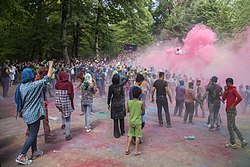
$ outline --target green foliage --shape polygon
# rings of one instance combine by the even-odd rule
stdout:
[[[237,0],[233,1],[227,0],[203,0],[171,1],[167,1],[159,0],[159,5],[153,14],[155,19],[155,23],[156,29],[155,33],[160,34],[158,38],[162,40],[172,38],[177,38],[181,39],[185,37],[187,33],[195,24],[202,23],[213,29],[217,34],[220,39],[230,38],[237,32],[249,24],[250,20],[249,14],[250,14],[250,0]]]
[[[70,16],[68,22],[67,42],[69,55],[74,56],[73,52],[75,47],[76,33],[77,31],[79,36],[78,43],[78,52],[81,57],[88,57],[95,56],[95,38],[96,32],[98,29],[99,41],[99,51],[101,56],[113,56],[122,51],[124,44],[135,44],[142,47],[155,40],[163,40],[175,38],[183,39],[191,28],[198,23],[202,23],[213,29],[221,40],[232,37],[236,34],[244,29],[250,22],[250,0],[145,0],[70,0]],[[7,0],[0,2],[0,60],[11,59],[29,60],[49,58],[62,58],[61,35],[62,4],[60,0]],[[100,13],[100,19],[98,25],[96,22],[98,8]]]

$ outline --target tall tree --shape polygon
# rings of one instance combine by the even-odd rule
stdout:
[[[61,19],[62,27],[61,37],[62,43],[62,49],[63,59],[68,62],[69,60],[69,58],[67,46],[67,32],[68,20],[70,15],[69,11],[70,13],[70,0],[61,0],[62,6],[62,21]]]
[[[96,16],[95,31],[95,46],[96,58],[99,58],[99,31],[100,27],[99,27],[103,11],[103,9],[102,0],[98,0],[97,5],[97,12]]]

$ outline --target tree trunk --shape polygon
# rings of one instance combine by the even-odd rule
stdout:
[[[74,28],[73,35],[73,39],[72,48],[71,52],[72,58],[75,58],[75,47],[76,43],[75,45],[76,39],[76,33]]]
[[[79,1],[81,0],[77,0],[76,3],[76,14],[77,18],[78,18],[74,27],[73,38],[72,53],[72,57],[75,58],[79,58],[79,49],[80,37],[79,32],[80,34],[80,25],[79,21],[80,13],[79,14],[80,7],[80,3]]]
[[[80,34],[80,24],[81,23],[77,22],[76,28],[75,41],[76,39],[75,44],[75,50],[74,48],[75,52],[75,57],[78,58],[79,58],[79,51],[80,37],[79,32]]]
[[[62,45],[62,49],[63,59],[68,62],[69,60],[67,45],[67,25],[69,16],[70,6],[70,0],[61,0],[62,4],[62,30],[61,35]]]
[[[95,47],[96,57],[98,60],[99,56],[99,25],[101,17],[102,11],[102,7],[101,9],[102,3],[102,1],[100,0],[98,0],[98,4],[97,15],[96,20],[95,35]]]

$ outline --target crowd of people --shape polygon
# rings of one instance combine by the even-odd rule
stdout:
[[[47,93],[51,97],[55,96],[55,104],[61,115],[62,124],[60,129],[66,129],[66,141],[72,140],[70,129],[71,115],[74,109],[74,93],[79,90],[81,93],[81,111],[80,115],[85,115],[85,127],[87,134],[92,131],[90,116],[92,112],[92,108],[95,97],[107,99],[107,106],[111,113],[111,117],[114,121],[114,129],[113,134],[116,139],[126,134],[124,118],[129,114],[128,144],[125,154],[129,156],[131,142],[135,143],[135,156],[140,155],[139,147],[139,143],[143,143],[142,136],[142,130],[145,126],[147,113],[147,109],[150,103],[156,102],[159,127],[163,127],[162,108],[164,109],[166,121],[166,127],[170,129],[173,125],[171,124],[170,105],[175,104],[173,112],[173,116],[183,117],[183,124],[189,123],[191,126],[194,122],[194,117],[198,117],[200,112],[202,118],[206,118],[205,110],[209,111],[207,122],[210,131],[220,130],[221,124],[220,110],[222,103],[226,103],[227,123],[230,139],[230,143],[225,147],[236,148],[234,132],[239,136],[242,148],[248,144],[235,124],[236,106],[240,103],[240,109],[244,114],[249,109],[250,101],[250,85],[244,86],[240,85],[238,91],[234,85],[234,80],[229,77],[226,81],[227,85],[223,88],[218,81],[218,77],[214,76],[208,79],[202,78],[193,79],[185,74],[177,74],[166,69],[162,71],[153,67],[144,67],[140,66],[140,53],[132,52],[119,54],[117,58],[113,59],[107,58],[78,60],[80,59],[72,59],[70,63],[63,61],[49,61],[45,60],[39,63],[35,61],[22,63],[6,61],[1,69],[1,78],[3,90],[3,98],[8,98],[8,88],[14,84],[18,84],[15,95],[15,100],[17,108],[17,115],[22,117],[28,128],[26,133],[27,137],[26,141],[19,156],[17,157],[16,162],[23,164],[30,164],[35,159],[44,153],[37,149],[37,136],[40,125],[42,119],[45,135],[45,142],[50,143],[56,138],[50,134],[50,130],[48,118]],[[31,160],[27,156],[27,151],[31,146],[32,152]]]

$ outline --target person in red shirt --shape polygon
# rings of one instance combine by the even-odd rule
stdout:
[[[230,137],[230,144],[226,144],[225,146],[231,148],[237,148],[237,144],[236,146],[234,131],[236,133],[241,142],[241,146],[242,148],[246,146],[247,146],[248,143],[247,142],[243,137],[240,131],[237,127],[235,123],[235,117],[237,114],[236,106],[241,102],[242,98],[237,91],[235,86],[233,86],[234,81],[233,80],[232,78],[227,78],[226,81],[227,86],[224,87],[225,90],[222,97],[223,101],[227,100],[226,101],[226,105],[227,121],[227,125]]]

